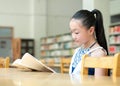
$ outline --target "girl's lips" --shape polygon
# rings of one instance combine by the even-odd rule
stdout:
[[[74,42],[80,42],[78,40],[74,40]]]

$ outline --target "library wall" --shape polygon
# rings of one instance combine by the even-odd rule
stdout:
[[[110,13],[111,15],[120,14],[120,5],[119,7],[120,3],[120,0],[110,0]]]
[[[82,8],[82,0],[48,0],[47,3],[47,7],[48,5],[47,10],[48,14],[47,19],[48,17],[47,22],[47,32],[48,36],[53,35],[65,33],[69,32],[69,22],[71,17],[74,13]]]
[[[17,37],[25,37],[23,38],[33,37],[32,33],[31,22],[30,20],[31,16],[31,10],[30,8],[31,4],[30,0],[0,0],[0,26],[10,26],[14,27],[14,36]]]
[[[0,26],[13,26],[14,28],[14,37],[27,38],[34,38],[35,40],[35,53],[36,57],[39,57],[40,47],[40,38],[42,37],[54,35],[61,34],[69,32],[69,25],[70,17],[77,11],[83,8],[91,10],[91,9],[96,8],[100,9],[103,13],[106,35],[108,38],[108,31],[110,18],[109,14],[115,14],[112,12],[118,13],[120,7],[119,6],[120,1],[118,0],[90,0],[91,1],[85,0],[0,0]],[[111,9],[109,13],[109,1],[110,1],[110,9]],[[113,7],[115,8],[112,8]]]
[[[32,17],[33,27],[33,31],[35,42],[35,54],[38,59],[40,56],[40,39],[41,37],[45,37],[46,36],[47,26],[46,24],[47,20],[47,9],[46,11],[47,5],[47,0],[33,0],[33,13],[34,15]]]
[[[46,6],[47,8],[46,4],[46,0],[11,0],[13,1],[5,0],[0,0],[0,26],[12,26],[14,29],[14,37],[19,38],[34,38],[36,43],[35,46],[35,50],[36,48],[35,53],[36,57],[39,57],[40,45],[40,38],[44,36],[46,36]]]

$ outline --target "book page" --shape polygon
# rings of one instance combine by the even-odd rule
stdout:
[[[18,59],[13,62],[12,66],[18,66],[20,68],[27,68],[38,71],[45,72],[51,72],[55,73],[55,71],[41,62],[34,57],[28,53],[25,53],[22,58],[23,59]]]

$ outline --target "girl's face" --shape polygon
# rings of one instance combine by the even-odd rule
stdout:
[[[78,46],[79,44],[79,46],[88,42],[89,41],[91,36],[93,37],[94,30],[92,29],[94,28],[90,28],[89,30],[84,26],[82,25],[81,20],[73,19],[70,21],[70,28],[73,39]]]

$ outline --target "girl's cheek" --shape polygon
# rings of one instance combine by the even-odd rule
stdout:
[[[75,35],[76,34],[72,33],[72,38],[75,39]]]

